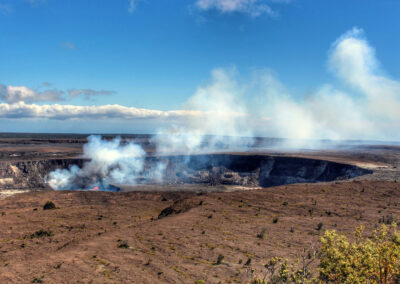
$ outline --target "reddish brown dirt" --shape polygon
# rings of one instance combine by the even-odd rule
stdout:
[[[312,243],[316,244],[325,229],[334,229],[349,234],[355,227],[364,224],[369,232],[378,225],[381,217],[391,215],[396,221],[400,216],[400,184],[395,182],[362,180],[347,182],[293,185],[250,191],[196,195],[191,193],[142,193],[138,192],[122,193],[88,192],[39,192],[25,193],[0,200],[0,279],[0,283],[29,283],[40,278],[44,283],[193,283],[197,280],[204,280],[208,283],[245,283],[249,280],[248,269],[244,264],[252,257],[251,267],[261,271],[262,266],[270,257],[281,256],[295,259],[301,251]],[[43,210],[42,206],[48,200],[52,200],[58,208],[53,210]],[[51,232],[51,236],[36,237],[31,235],[40,230]],[[224,263],[215,264],[219,255],[224,255]],[[265,239],[256,236],[265,228]],[[317,224],[323,223],[322,230],[317,230]],[[165,217],[157,218],[163,210]]]

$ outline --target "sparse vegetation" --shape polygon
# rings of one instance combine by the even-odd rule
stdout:
[[[42,277],[36,277],[30,282],[33,283],[44,283],[44,276],[40,276]]]
[[[54,235],[52,231],[48,230],[39,229],[41,230],[37,231],[29,236],[30,239],[38,238],[49,237]]]
[[[118,240],[118,248],[125,249],[131,248],[130,247],[127,241]]]
[[[266,270],[262,273],[262,277],[253,277],[251,282],[255,284],[278,283],[343,283],[347,284],[360,283],[382,284],[395,283],[399,283],[400,279],[400,234],[396,231],[396,226],[393,222],[391,229],[384,225],[378,230],[373,232],[372,237],[363,237],[363,227],[358,228],[355,233],[355,237],[353,241],[349,241],[347,237],[339,234],[335,231],[326,231],[324,235],[320,240],[321,246],[319,253],[311,247],[308,251],[304,250],[299,259],[292,263],[278,257],[273,258],[264,266]],[[311,270],[311,264],[316,260],[320,260],[317,269],[318,275]],[[255,274],[253,269],[251,275]]]
[[[50,201],[48,201],[44,204],[43,209],[44,210],[49,210],[56,209],[56,204],[55,206],[54,202]]]
[[[215,261],[215,265],[219,265],[223,263],[225,258],[224,255],[220,254],[219,254],[216,263]]]
[[[386,224],[389,225],[395,222],[394,218],[392,214],[387,214],[389,215],[383,216],[379,219],[378,223]]]
[[[266,235],[266,228],[263,228],[261,232],[258,234],[257,233],[257,238],[261,239],[265,239]]]
[[[252,258],[250,256],[244,265],[246,266],[250,266],[252,262]]]

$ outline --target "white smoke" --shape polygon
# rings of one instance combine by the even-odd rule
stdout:
[[[270,74],[264,75],[260,82],[266,86],[262,95],[264,99],[264,113],[272,118],[270,122],[261,134],[271,134],[281,137],[297,139],[359,139],[396,140],[400,138],[396,128],[400,122],[400,82],[393,80],[384,74],[376,57],[374,49],[369,45],[361,29],[354,28],[335,41],[331,48],[328,65],[332,73],[347,86],[344,91],[331,85],[325,85],[303,100],[296,100],[294,96],[289,95],[277,80]]]
[[[242,137],[253,137],[253,130],[248,127],[248,111],[246,106],[242,87],[237,84],[233,78],[237,71],[233,69],[228,70],[218,69],[212,70],[212,78],[210,84],[206,86],[198,88],[193,96],[187,101],[185,106],[188,111],[197,112],[203,114],[200,116],[187,117],[185,121],[180,125],[173,125],[166,129],[161,129],[153,140],[156,144],[157,148],[160,153],[170,152],[175,152],[190,154],[208,151],[213,151],[223,148],[227,145],[231,146],[237,144]]]
[[[110,141],[102,140],[100,136],[88,136],[88,143],[84,145],[84,158],[88,159],[81,168],[73,166],[69,169],[59,169],[50,173],[47,178],[48,184],[54,189],[89,189],[94,187],[98,187],[106,189],[112,184],[118,183],[131,184],[135,184],[139,175],[143,172],[145,153],[141,146],[132,142],[122,143],[120,137]]]
[[[152,141],[156,145],[158,154],[173,153],[189,154],[227,150],[232,151],[236,145],[247,146],[253,144],[251,139],[245,140],[241,137],[252,137],[256,136],[289,138],[288,143],[280,146],[299,147],[319,147],[318,139],[357,139],[396,140],[400,138],[397,130],[400,123],[400,82],[390,78],[383,73],[374,50],[367,41],[362,30],[354,28],[337,39],[331,47],[328,63],[330,70],[346,87],[340,89],[328,84],[321,86],[313,93],[302,99],[289,93],[283,84],[268,70],[257,71],[248,83],[243,83],[237,79],[238,73],[233,69],[213,69],[210,84],[198,87],[195,93],[186,103],[184,112],[196,114],[185,117],[181,122],[159,130]],[[79,188],[81,180],[89,180],[91,185],[117,183],[135,184],[140,175],[155,180],[162,180],[166,165],[160,164],[143,175],[145,154],[141,147],[133,143],[122,144],[120,139],[109,141],[102,140],[98,137],[91,137],[84,149],[84,156],[90,160],[82,168],[72,167],[68,170],[58,170],[49,174],[49,185],[56,189]]]
[[[171,127],[161,132],[163,134],[158,141],[159,148],[167,151],[172,149],[190,152],[197,152],[207,146],[209,150],[216,150],[221,143],[231,144],[241,136],[254,136],[288,138],[286,147],[321,147],[317,140],[324,139],[338,140],[353,139],[376,140],[398,140],[400,136],[396,130],[400,122],[400,82],[390,78],[383,72],[372,48],[366,39],[363,30],[354,28],[337,39],[332,45],[329,53],[328,64],[329,69],[340,82],[340,89],[329,83],[318,87],[316,92],[309,94],[304,98],[289,92],[272,71],[265,69],[255,71],[251,79],[244,83],[237,79],[237,71],[217,69],[212,72],[211,84],[199,88],[186,104],[187,109],[203,112],[203,117],[191,117],[179,126]],[[206,134],[218,135],[210,138]],[[211,139],[211,143],[204,143]]]

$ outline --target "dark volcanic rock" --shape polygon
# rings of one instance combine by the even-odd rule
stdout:
[[[258,155],[213,154],[215,155],[175,156],[166,158],[167,170],[165,180],[170,183],[194,183],[214,185],[220,184],[248,186],[258,186],[265,187],[296,183],[315,182],[322,182],[353,178],[358,176],[372,173],[372,171],[360,168],[356,166],[321,160],[289,157]]]

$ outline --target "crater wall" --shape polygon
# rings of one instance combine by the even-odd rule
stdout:
[[[209,155],[147,157],[145,169],[142,174],[138,176],[138,184],[150,183],[155,182],[148,178],[147,171],[160,162],[165,164],[165,171],[162,183],[171,185],[176,184],[230,185],[257,187],[267,187],[294,183],[317,182],[322,182],[347,179],[372,173],[372,171],[355,166],[322,160],[290,157],[259,155],[219,154]],[[45,184],[45,176],[56,169],[67,169],[73,165],[83,166],[85,159],[70,159],[56,159],[0,162],[0,189],[44,189],[49,187]]]

